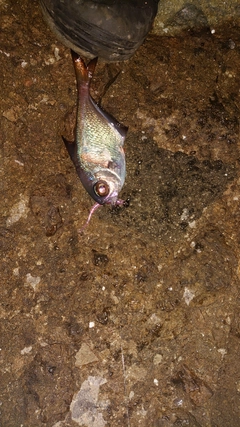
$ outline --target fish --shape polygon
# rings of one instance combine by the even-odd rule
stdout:
[[[92,59],[88,64],[75,52],[71,51],[73,63],[75,71],[77,84],[77,112],[74,142],[69,142],[63,137],[64,142],[68,152],[83,186],[96,203],[91,209],[86,223],[83,229],[87,226],[94,211],[99,207],[108,204],[115,206],[124,204],[124,200],[118,199],[118,195],[124,185],[126,173],[126,169],[125,152],[123,148],[128,129],[127,127],[117,121],[112,115],[107,112],[96,103],[90,94],[90,86],[98,58]]]

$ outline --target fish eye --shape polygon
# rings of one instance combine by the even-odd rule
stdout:
[[[94,186],[93,188],[96,195],[100,197],[106,197],[109,193],[110,189],[108,184],[104,181],[98,181]]]

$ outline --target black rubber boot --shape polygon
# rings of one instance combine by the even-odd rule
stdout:
[[[40,0],[45,18],[52,29],[63,43],[81,55],[87,58],[92,58],[97,56],[107,61],[121,61],[130,58],[143,41],[151,27],[156,14],[159,0]]]

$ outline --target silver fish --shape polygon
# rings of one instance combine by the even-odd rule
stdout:
[[[90,212],[86,225],[87,225],[93,212],[100,206],[106,204],[117,205],[125,203],[118,199],[118,195],[124,184],[126,172],[125,157],[123,146],[128,129],[96,104],[89,93],[90,84],[97,62],[97,58],[95,58],[86,65],[84,61],[79,55],[72,51],[72,57],[76,75],[78,96],[77,111],[77,117],[75,135],[75,141],[72,143],[63,138],[64,142],[78,174],[83,185],[86,190],[97,203],[93,207]]]

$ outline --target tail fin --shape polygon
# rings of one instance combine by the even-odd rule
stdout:
[[[71,49],[72,58],[76,75],[76,77],[78,85],[85,83],[89,85],[90,82],[93,76],[93,75],[98,59],[97,57],[93,59],[86,65],[83,59],[76,53],[72,50]]]

